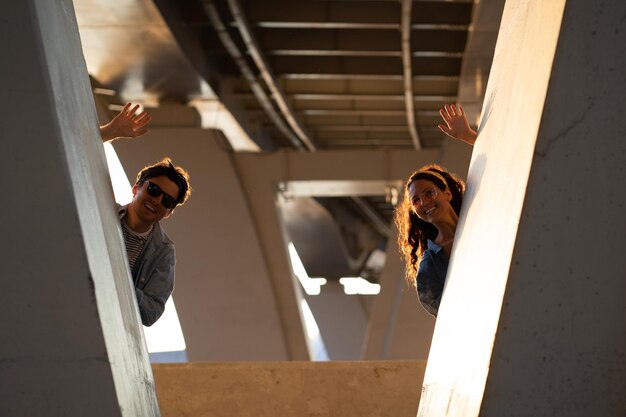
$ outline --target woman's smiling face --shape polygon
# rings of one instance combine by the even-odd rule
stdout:
[[[452,208],[450,204],[452,196],[448,189],[442,191],[431,181],[423,179],[418,179],[411,183],[408,189],[410,199],[414,212],[424,221],[431,223],[449,212]]]

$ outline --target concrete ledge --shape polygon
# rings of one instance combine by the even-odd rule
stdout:
[[[417,411],[426,361],[363,361],[359,362],[226,362],[167,364],[154,364],[153,369],[162,417],[245,417],[249,416],[262,417],[303,416],[414,417]]]

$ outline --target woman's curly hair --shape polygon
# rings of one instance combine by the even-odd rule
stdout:
[[[454,211],[459,215],[466,184],[457,176],[449,172],[444,168],[436,164],[429,164],[412,173],[406,182],[402,200],[395,210],[395,223],[398,230],[398,243],[400,251],[406,263],[406,279],[409,285],[414,287],[418,268],[422,256],[427,247],[427,239],[434,240],[437,236],[438,232],[435,226],[419,218],[414,211],[408,190],[412,183],[419,179],[431,181],[436,187],[442,191],[449,189],[452,195],[450,203]],[[442,182],[440,176],[445,179],[446,185]]]

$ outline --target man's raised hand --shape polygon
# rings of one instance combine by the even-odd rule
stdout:
[[[143,135],[149,131],[144,128],[150,121],[153,118],[144,110],[138,113],[140,106],[137,104],[133,106],[132,103],[127,103],[122,111],[112,119],[110,123],[100,127],[100,131],[103,142],[108,142],[122,138],[135,138]]]

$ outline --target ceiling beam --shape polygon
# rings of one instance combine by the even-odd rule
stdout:
[[[404,95],[364,94],[291,94],[290,98],[297,100],[359,100],[382,101],[401,101],[405,100]],[[456,96],[430,95],[413,95],[413,101],[433,102],[437,102],[441,101],[446,102],[451,102],[456,100]]]
[[[390,132],[401,131],[406,132],[408,128],[407,125],[330,125],[326,124],[324,125],[319,125],[311,128],[317,131],[334,131],[361,132],[365,132],[369,131],[376,132]]]
[[[266,29],[348,29],[381,30],[400,30],[400,24],[394,23],[373,23],[351,22],[296,22],[274,21],[260,21],[255,23],[254,27]],[[469,25],[465,24],[431,24],[419,23],[410,25],[410,30],[431,30],[454,31],[468,31]]]
[[[366,200],[361,197],[354,196],[350,199],[360,208],[362,214],[370,221],[372,225],[379,233],[387,238],[391,237],[391,230],[390,226],[385,223],[380,216],[372,207]]]
[[[405,110],[337,110],[315,109],[306,109],[301,111],[301,113],[307,116],[336,116],[340,117],[347,116],[371,116],[405,116]],[[432,110],[417,110],[416,113],[418,116],[431,117],[438,117],[440,112]]]
[[[268,54],[276,56],[334,56],[365,57],[403,57],[404,53],[400,51],[386,50],[313,50],[299,49],[295,50],[269,50]],[[439,58],[453,58],[457,59],[463,57],[463,52],[429,51],[414,51],[408,53],[409,57],[423,57],[430,58],[434,57]]]
[[[321,143],[332,146],[332,149],[348,149],[352,147],[379,147],[383,146],[388,147],[406,147],[414,150],[412,142],[408,136],[406,140],[400,139],[340,139],[320,139]]]
[[[383,74],[326,74],[304,73],[285,73],[280,76],[280,78],[296,80],[370,80],[399,81],[403,81],[403,75]],[[432,75],[413,75],[414,81],[430,81],[434,82],[439,81],[446,81],[459,82],[459,76]]]

